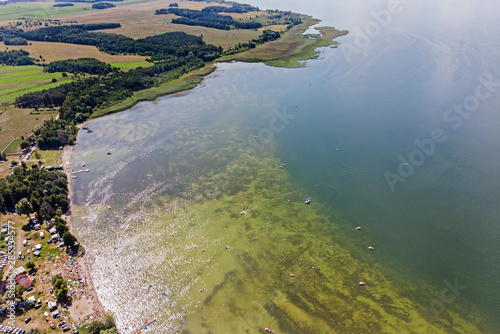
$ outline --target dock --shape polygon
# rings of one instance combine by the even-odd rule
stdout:
[[[74,171],[73,174],[76,174],[86,172],[90,172],[90,169],[86,169],[82,170]]]

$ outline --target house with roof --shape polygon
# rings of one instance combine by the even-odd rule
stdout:
[[[21,284],[25,286],[26,287],[28,287],[32,285],[32,281],[27,274],[22,274],[20,275],[19,275],[15,278],[16,284]]]

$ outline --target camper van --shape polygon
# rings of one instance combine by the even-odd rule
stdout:
[[[44,239],[44,232],[42,231],[41,230],[40,235],[41,239]]]

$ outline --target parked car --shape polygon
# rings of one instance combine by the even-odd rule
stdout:
[[[30,321],[31,321],[31,317],[29,317],[25,319],[24,322],[27,323]]]
[[[54,329],[57,327],[53,324],[50,324],[50,326],[53,330]]]

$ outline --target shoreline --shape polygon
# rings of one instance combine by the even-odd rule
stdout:
[[[316,50],[321,47],[337,47],[338,43],[333,39],[350,33],[346,30],[338,30],[332,27],[316,27],[320,34],[312,37],[304,33],[312,27],[320,22],[320,20],[308,15],[301,14],[304,22],[284,32],[279,39],[261,44],[255,48],[232,55],[223,56],[211,62],[205,63],[204,67],[197,69],[159,87],[139,91],[129,98],[105,109],[95,111],[88,119],[93,119],[130,109],[141,102],[153,101],[161,97],[194,89],[209,75],[213,73],[217,68],[216,64],[234,61],[245,62],[260,62],[269,66],[291,68],[304,67],[306,61],[317,59],[320,51]]]
[[[85,251],[85,247],[79,242],[80,247],[82,247],[84,252],[83,257],[78,257],[78,267],[82,270],[82,275],[85,279],[85,282],[92,301],[94,305],[93,304],[92,310],[97,309],[99,314],[93,314],[96,318],[96,320],[104,321],[104,315],[108,314],[105,310],[100,300],[92,278],[88,257]],[[66,221],[70,232],[75,236],[75,232],[71,223],[71,199],[73,195],[71,173],[70,171],[71,167],[71,153],[76,148],[76,144],[72,146],[65,146],[62,157],[63,170],[68,178],[68,197],[70,201],[70,206],[69,215],[65,215],[63,217]],[[77,125],[80,129],[86,125],[89,121],[85,121],[84,123]]]
[[[127,110],[141,102],[152,101],[160,97],[194,89],[209,75],[217,69],[216,62],[240,61],[245,62],[260,62],[269,66],[294,68],[305,66],[305,61],[316,59],[319,52],[317,48],[338,44],[332,39],[349,33],[345,31],[341,31],[328,27],[317,28],[321,33],[320,37],[312,39],[303,33],[320,21],[306,15],[306,21],[284,33],[280,39],[260,45],[255,49],[248,50],[235,55],[222,57],[214,62],[207,63],[204,67],[186,74],[180,78],[159,87],[142,91],[128,99],[111,107],[93,113],[89,119],[78,125],[79,132],[92,119]],[[112,315],[106,312],[99,298],[91,273],[88,255],[84,252],[84,256],[77,260],[88,289],[93,305],[92,310],[98,310],[97,314],[93,313],[97,320],[103,321],[105,315]],[[66,174],[68,179],[68,196],[70,200],[70,208],[69,215],[64,216],[71,233],[75,235],[71,220],[71,199],[73,195],[71,173],[71,155],[77,144],[70,146],[65,146],[62,158],[63,170]],[[254,57],[255,50],[264,51],[265,57]],[[275,47],[279,43],[286,45],[285,51]],[[81,243],[80,245],[85,251],[85,247]]]

